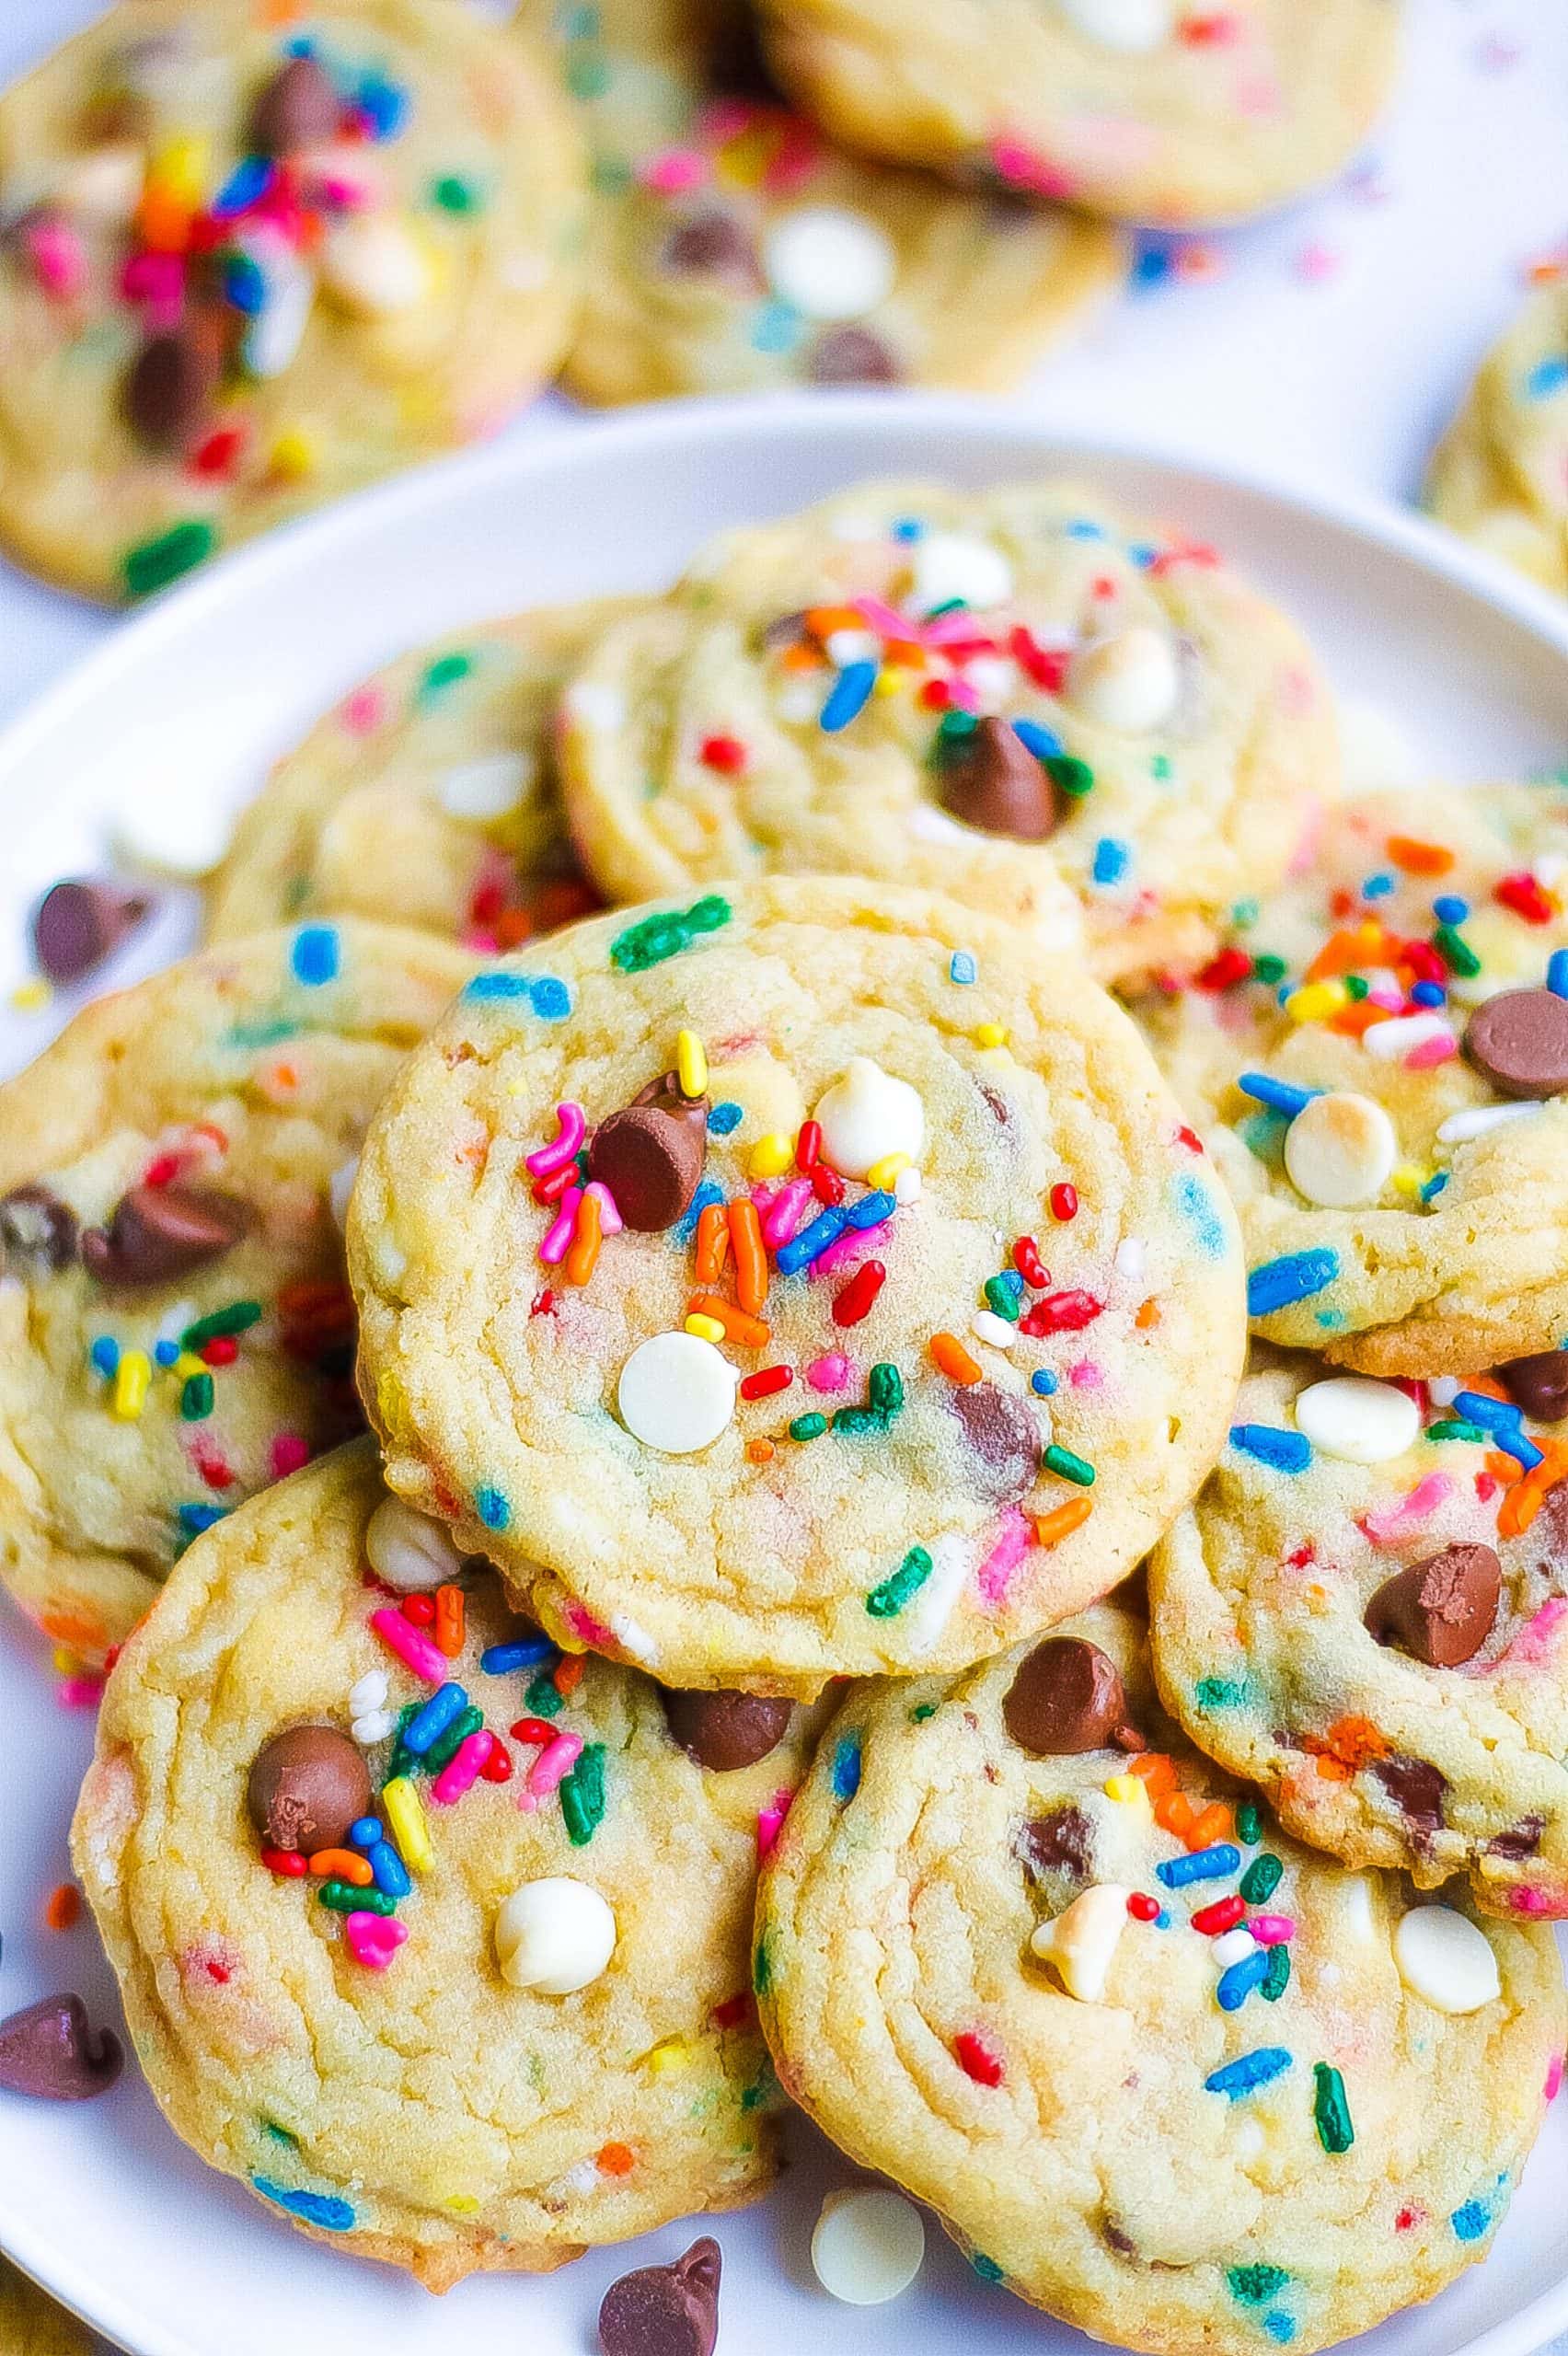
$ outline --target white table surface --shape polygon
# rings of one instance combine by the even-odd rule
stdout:
[[[1458,400],[1477,360],[1520,300],[1530,264],[1568,251],[1568,6],[1563,0],[1408,0],[1408,57],[1394,103],[1356,167],[1339,186],[1260,227],[1196,242],[1197,253],[1125,299],[1083,342],[1043,364],[1017,398],[1048,423],[1245,466],[1293,485],[1352,485],[1401,500],[1415,496],[1429,447]],[[0,563],[0,722],[10,716],[116,623],[96,611],[35,584]],[[100,11],[97,0],[0,0],[0,83]],[[544,400],[515,423],[514,433],[590,430],[562,401]]]

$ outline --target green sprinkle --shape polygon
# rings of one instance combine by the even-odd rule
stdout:
[[[1274,953],[1267,953],[1254,957],[1252,964],[1253,974],[1258,980],[1272,986],[1284,980],[1288,970],[1286,959]]]
[[[447,1765],[467,1736],[479,1730],[483,1724],[483,1713],[478,1706],[470,1704],[430,1747],[418,1762],[422,1772],[434,1775]]]
[[[1363,976],[1352,973],[1343,976],[1344,986],[1352,1003],[1363,1002],[1368,995],[1369,984]]]
[[[373,1887],[361,1888],[335,1877],[323,1881],[317,1893],[319,1902],[331,1911],[343,1914],[363,1911],[389,1917],[396,1912],[397,1900]]]
[[[605,1814],[605,1746],[599,1742],[586,1745],[559,1788],[562,1817],[573,1846],[586,1846]]]
[[[1260,1840],[1262,1828],[1262,1811],[1255,1802],[1247,1801],[1240,1804],[1236,1812],[1236,1823],[1238,1837],[1245,1844],[1251,1845]]]
[[[261,1304],[252,1299],[234,1302],[198,1320],[185,1329],[180,1337],[180,1345],[183,1350],[197,1351],[213,1339],[236,1335],[259,1322],[262,1315]]]
[[[1256,898],[1241,898],[1233,904],[1230,912],[1231,922],[1238,930],[1248,930],[1258,921],[1260,914],[1260,904]]]
[[[1452,973],[1459,976],[1469,978],[1480,974],[1482,962],[1454,926],[1444,924],[1438,926],[1432,936],[1432,945],[1436,948]]]
[[[986,1280],[983,1288],[987,1306],[997,1315],[1011,1323],[1018,1323],[1022,1311],[1017,1278],[1010,1280],[1005,1276],[995,1276]]]
[[[298,2149],[298,2138],[271,2119],[262,2118],[259,2122],[264,2132],[271,2139],[286,2147],[293,2149]]]
[[[990,2283],[1000,2283],[1004,2279],[1004,2269],[997,2262],[984,2253],[974,2251],[969,2260],[973,2271],[981,2279]]]
[[[929,1576],[933,1566],[932,1556],[923,1546],[916,1545],[909,1550],[897,1571],[867,1596],[866,1608],[869,1614],[879,1619],[897,1616]]]
[[[1327,2154],[1339,2154],[1350,2149],[1355,2139],[1341,2073],[1331,2065],[1320,2062],[1313,2065],[1316,2086],[1314,2119],[1320,2143]]]
[[[482,209],[483,196],[477,184],[455,173],[437,178],[431,189],[432,201],[437,208],[454,214],[465,215]]]
[[[1287,2285],[1290,2278],[1286,2270],[1265,2261],[1228,2269],[1227,2281],[1232,2295],[1240,2303],[1247,2304],[1263,2304]]]
[[[1283,1862],[1272,1853],[1264,1852],[1252,1860],[1242,1877],[1239,1886],[1239,1893],[1245,1904],[1256,1906],[1265,1903],[1276,1888],[1283,1876]]]
[[[618,970],[628,973],[641,972],[681,953],[700,934],[714,931],[730,922],[732,913],[730,904],[719,895],[709,895],[684,912],[660,912],[621,932],[611,944],[610,960]]]
[[[1239,1706],[1246,1698],[1246,1684],[1236,1680],[1214,1677],[1206,1677],[1198,1680],[1194,1688],[1194,1696],[1200,1707],[1213,1709]]]
[[[577,51],[569,55],[566,66],[566,78],[572,96],[580,100],[592,100],[604,95],[612,79],[610,68],[603,54],[595,51]]]
[[[870,1369],[868,1380],[868,1392],[871,1409],[887,1422],[902,1413],[905,1403],[905,1388],[897,1366],[887,1362],[879,1362]]]
[[[417,693],[418,699],[424,700],[439,697],[444,691],[467,676],[473,669],[473,657],[464,653],[454,653],[438,658],[428,666],[421,681]]]
[[[1461,1440],[1479,1443],[1487,1439],[1487,1434],[1479,1426],[1462,1419],[1444,1419],[1425,1427],[1424,1438],[1430,1441]]]
[[[811,1411],[793,1419],[788,1427],[790,1438],[800,1442],[806,1442],[820,1437],[827,1428],[827,1416],[819,1411]]]
[[[554,1681],[552,1669],[544,1669],[535,1676],[526,1690],[525,1697],[525,1711],[529,1714],[548,1718],[558,1716],[564,1706],[564,1700]]]
[[[282,1017],[262,1020],[253,1022],[236,1022],[226,1032],[225,1044],[239,1049],[254,1051],[276,1045],[298,1035],[301,1028],[298,1023]]]
[[[1168,756],[1162,754],[1152,756],[1149,766],[1151,776],[1162,782],[1168,780],[1172,773],[1172,765]]]
[[[963,750],[978,730],[979,721],[975,715],[957,710],[950,710],[942,716],[936,732],[932,747],[934,755],[940,760]]]
[[[127,595],[141,599],[173,582],[204,560],[217,546],[217,530],[209,521],[190,518],[156,537],[137,544],[127,552],[122,562],[122,580]]]
[[[183,1385],[180,1399],[180,1412],[183,1421],[191,1422],[204,1420],[213,1414],[214,1403],[214,1382],[211,1372],[188,1377]]]
[[[932,1703],[922,1703],[913,1708],[909,1714],[911,1721],[917,1724],[925,1722],[936,1715],[937,1705]]]
[[[1096,1478],[1095,1469],[1084,1460],[1068,1450],[1054,1443],[1045,1449],[1043,1461],[1046,1468],[1064,1479],[1084,1487],[1092,1486]]]
[[[1044,765],[1052,780],[1063,792],[1075,799],[1086,796],[1092,790],[1095,773],[1089,765],[1078,757],[1065,755],[1048,756]]]
[[[765,2056],[762,2065],[755,2079],[743,2091],[740,2107],[744,2114],[773,2102],[779,2090],[778,2082],[768,2059]]]
[[[1268,1948],[1268,1971],[1259,1986],[1259,1992],[1263,2000],[1271,2003],[1277,2002],[1284,1994],[1290,1982],[1292,1969],[1289,1947],[1282,1943]]]
[[[392,1749],[383,1778],[383,1785],[401,1776],[411,1776],[420,1770],[423,1763],[421,1756],[407,1750],[402,1738],[404,1730],[421,1704],[415,1702],[403,1705],[399,1712]]]
[[[760,1941],[756,1948],[754,1962],[754,1991],[759,1996],[765,1995],[770,1991],[772,1984],[771,1962],[766,1941]]]
[[[868,1406],[852,1406],[836,1411],[833,1418],[835,1431],[855,1436],[882,1431],[885,1427],[883,1418],[873,1409]]]

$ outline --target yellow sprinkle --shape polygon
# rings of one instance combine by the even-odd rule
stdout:
[[[993,1021],[978,1025],[973,1035],[977,1045],[984,1049],[997,1048],[1006,1045],[1009,1036],[1006,1027]]]
[[[301,429],[294,428],[282,432],[272,445],[270,461],[271,473],[288,479],[304,479],[316,472],[318,453],[315,440]]]
[[[422,1801],[411,1779],[402,1775],[394,1778],[383,1787],[381,1796],[388,1827],[404,1863],[410,1872],[423,1874],[434,1862]]]
[[[721,1343],[725,1337],[725,1328],[718,1319],[700,1313],[695,1313],[686,1317],[684,1330],[688,1334],[715,1345]]]
[[[78,1657],[66,1646],[61,1646],[52,1648],[52,1664],[56,1676],[68,1677],[79,1674],[81,1668],[81,1662]]]
[[[17,985],[11,993],[10,1003],[17,1011],[25,1012],[37,1011],[49,1004],[53,994],[51,985],[42,977],[35,977]]]
[[[906,675],[901,666],[887,664],[880,671],[873,686],[873,696],[885,698],[897,694],[904,686]]]
[[[682,1091],[688,1099],[699,1097],[705,1092],[708,1083],[708,1062],[703,1044],[694,1032],[683,1029],[677,1035],[676,1051],[677,1072]]]
[[[183,1350],[174,1363],[170,1370],[177,1379],[183,1380],[210,1371],[206,1362],[194,1353]]]
[[[152,1369],[151,1362],[145,1352],[132,1350],[121,1354],[116,1374],[112,1407],[114,1415],[121,1420],[136,1420],[141,1416],[151,1380]]]
[[[210,143],[203,138],[185,137],[169,140],[156,153],[149,173],[148,186],[195,206],[202,198],[210,163]]]
[[[1147,1786],[1140,1777],[1128,1773],[1112,1776],[1104,1785],[1105,1794],[1117,1803],[1147,1807]]]
[[[1400,1166],[1392,1172],[1391,1183],[1402,1193],[1408,1195],[1417,1195],[1432,1173],[1424,1172],[1416,1165],[1405,1164]]]
[[[654,2074],[662,2076],[677,2073],[689,2066],[691,2052],[688,2040],[675,2035],[666,2038],[651,2050],[647,2057],[648,2066]]]
[[[902,1151],[894,1151],[882,1157],[867,1171],[867,1184],[879,1191],[892,1191],[901,1172],[911,1166],[911,1156]]]
[[[767,1179],[781,1174],[791,1167],[795,1150],[793,1140],[783,1133],[772,1132],[759,1138],[752,1149],[748,1161],[748,1175],[755,1180]]]
[[[1286,1001],[1286,1011],[1294,1022],[1302,1023],[1326,1019],[1349,1003],[1349,993],[1343,980],[1332,978],[1307,984],[1293,992]]]
[[[473,2196],[465,2194],[449,2194],[441,2196],[441,2203],[450,2213],[465,2218],[477,2214],[480,2207],[480,2201]]]

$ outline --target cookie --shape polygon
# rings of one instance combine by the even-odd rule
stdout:
[[[736,1759],[723,1745],[721,1707],[682,1747],[666,1697],[645,1677],[603,1662],[566,1658],[512,1616],[489,1569],[461,1566],[444,1533],[385,1497],[371,1446],[360,1442],[272,1491],[195,1543],[110,1680],[73,1836],[79,1872],[116,1969],[143,2070],[172,2126],[207,2162],[247,2181],[293,2223],[338,2248],[402,2265],[436,2291],[481,2268],[546,2271],[595,2246],[751,2198],[773,2173],[775,2089],[746,1987],[756,1858],[802,1770],[810,1727],[783,1706]]]
[[[1071,943],[1062,880],[1081,906],[1090,961],[1105,979],[1204,952],[1233,901],[1277,883],[1317,801],[1337,791],[1338,754],[1330,696],[1294,626],[1203,548],[1121,518],[1098,493],[1055,482],[976,492],[885,481],[846,492],[802,514],[723,537],[698,558],[674,596],[607,629],[564,697],[560,766],[571,825],[602,891],[623,899],[769,872],[847,872],[930,886],[1026,926],[1052,946]]]
[[[784,2086],[847,2154],[932,2206],[982,2277],[1124,2349],[1250,2356],[1276,2343],[1310,2352],[1433,2293],[1486,2251],[1562,2070],[1562,1976],[1549,1932],[1476,1920],[1456,1900],[1427,1906],[1395,1875],[1357,1875],[1278,1834],[1256,1801],[1190,1751],[1159,1717],[1135,1623],[1106,1606],[1047,1640],[954,1677],[861,1688],[832,1721],[764,1875],[754,1968],[763,2023]]]
[[[830,1676],[962,1663],[1066,1615],[1123,1577],[1202,1480],[1226,1429],[1241,1338],[1239,1265],[1229,1207],[1124,1015],[1073,966],[1034,954],[1015,932],[925,894],[779,878],[733,894],[594,919],[478,978],[396,1083],[368,1140],[350,1212],[350,1265],[362,1316],[361,1389],[387,1445],[389,1485],[498,1562],[514,1593],[559,1641],[637,1662],[673,1684],[813,1695]]]
[[[0,2258],[0,2342],[8,2356],[92,2356],[91,2341],[80,2325],[7,2263]]]
[[[1229,1769],[1262,1784],[1294,1832],[1356,1865],[1401,1866],[1423,1888],[1468,1871],[1476,1904],[1496,1913],[1568,1918],[1568,1438],[1536,1414],[1568,1415],[1568,1354],[1526,1360],[1502,1374],[1394,1386],[1267,1352],[1243,1385],[1228,1445],[1210,1482],[1150,1561],[1152,1638],[1162,1693],[1193,1740]]]
[[[1157,1056],[1215,1155],[1242,1216],[1254,1331],[1277,1344],[1313,1348],[1371,1374],[1426,1377],[1551,1348],[1568,1334],[1568,1280],[1560,1243],[1568,1208],[1568,1064],[1555,1043],[1568,1033],[1568,790],[1547,785],[1386,792],[1346,803],[1330,820],[1301,874],[1236,931],[1205,967],[1138,1008]]]
[[[578,133],[544,59],[501,28],[434,0],[331,0],[280,17],[243,0],[122,0],[0,98],[0,174],[7,198],[0,244],[0,538],[23,563],[66,585],[109,600],[145,595],[234,542],[493,429],[552,372],[572,330],[586,197]]]
[[[994,194],[962,193],[932,179],[867,161],[833,146],[773,89],[741,38],[737,9],[696,0],[652,13],[641,0],[587,10],[544,0],[530,15],[554,24],[593,151],[595,194],[584,307],[565,372],[571,389],[595,403],[855,382],[1008,389],[1038,354],[1113,294],[1126,272],[1124,244],[1111,226]]]
[[[399,1062],[473,970],[473,959],[425,935],[350,922],[277,931],[205,953],[85,1010],[34,1065],[0,1091],[0,1581],[60,1646],[93,1664],[129,1633],[190,1537],[360,1423],[352,1385],[353,1323],[337,1218],[365,1125]]]
[[[1568,595],[1568,277],[1539,289],[1487,357],[1458,415],[1434,455],[1425,488],[1425,504],[1438,519],[1561,595]]]
[[[1305,11],[1293,0],[1244,0],[1216,17],[1165,0],[960,0],[912,9],[896,0],[761,0],[769,50],[781,79],[836,136],[859,148],[1118,217],[1183,228],[1236,220],[1280,203],[1333,175],[1347,159],[1385,100],[1398,62],[1398,0],[1325,0]]]
[[[398,659],[356,688],[278,766],[242,817],[211,892],[208,937],[225,940],[302,916],[352,914],[417,926],[486,951],[506,948],[596,905],[571,851],[555,785],[550,722],[565,672],[605,625],[630,605],[606,600],[531,613],[478,628]]]

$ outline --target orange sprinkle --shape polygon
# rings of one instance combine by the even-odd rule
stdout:
[[[772,1460],[776,1452],[774,1444],[767,1439],[752,1439],[747,1443],[745,1451],[748,1461],[756,1464],[765,1463]]]
[[[816,638],[823,640],[839,629],[865,630],[866,625],[863,618],[853,606],[820,606],[807,610],[803,617],[804,627]]]
[[[982,1380],[982,1369],[960,1341],[952,1334],[944,1331],[932,1334],[928,1345],[928,1354],[937,1368],[957,1384],[966,1387]],[[1051,1542],[1042,1539],[1040,1543]]]
[[[271,1067],[266,1077],[266,1085],[271,1092],[280,1095],[292,1095],[297,1091],[299,1084],[297,1068],[290,1063],[280,1062]]]
[[[761,1348],[771,1339],[771,1327],[765,1322],[755,1317],[716,1294],[698,1293],[689,1300],[687,1313],[709,1316],[722,1325],[727,1338],[744,1347]]]
[[[1365,964],[1383,962],[1379,954],[1386,939],[1383,927],[1373,919],[1355,928],[1337,930],[1325,941],[1306,969],[1304,979],[1308,982],[1342,976],[1357,970]]]
[[[566,1654],[557,1664],[552,1675],[552,1680],[557,1690],[564,1698],[573,1693],[581,1683],[585,1671],[585,1656],[582,1654]]]
[[[63,1932],[71,1929],[79,1918],[81,1911],[80,1893],[75,1885],[67,1883],[59,1886],[51,1893],[44,1909],[45,1925],[52,1931]]]
[[[463,1589],[455,1585],[444,1584],[437,1588],[435,1600],[436,1611],[432,1633],[437,1647],[448,1658],[455,1659],[462,1653],[465,1642],[465,1598]]]
[[[1199,1815],[1187,1794],[1177,1788],[1157,1796],[1154,1806],[1154,1816],[1157,1823],[1184,1840],[1193,1831]]]
[[[1302,1736],[1298,1747],[1317,1761],[1319,1775],[1327,1780],[1348,1783],[1355,1773],[1376,1760],[1388,1756],[1392,1747],[1373,1723],[1360,1715],[1349,1715],[1334,1721],[1321,1737]]]
[[[589,1282],[598,1257],[601,1241],[601,1218],[599,1202],[592,1193],[585,1192],[578,1206],[572,1241],[562,1263],[565,1280],[574,1287],[582,1288]]]
[[[1159,1303],[1152,1295],[1141,1303],[1135,1315],[1135,1325],[1136,1329],[1146,1331],[1157,1326],[1160,1322],[1161,1313]]]
[[[1156,1796],[1176,1790],[1176,1769],[1173,1761],[1167,1754],[1147,1753],[1136,1756],[1128,1761],[1128,1770],[1145,1783],[1152,1795]]]
[[[815,648],[802,641],[784,649],[778,658],[781,668],[793,672],[805,672],[817,670],[824,667],[822,656]]]
[[[1343,1035],[1360,1039],[1374,1023],[1387,1019],[1389,1010],[1366,999],[1347,1006],[1330,1018],[1327,1027]]]
[[[1500,1535],[1507,1537],[1521,1535],[1530,1527],[1550,1491],[1568,1476],[1568,1446],[1560,1441],[1541,1440],[1542,1462],[1527,1472],[1510,1490],[1498,1509],[1497,1524]]]
[[[356,1887],[369,1887],[374,1878],[372,1867],[364,1856],[342,1848],[327,1848],[313,1854],[308,1860],[309,1872],[315,1876],[342,1879]]]
[[[1508,1403],[1508,1394],[1504,1385],[1490,1374],[1481,1374],[1465,1378],[1464,1388],[1478,1394],[1491,1397],[1502,1403]]]
[[[1387,839],[1386,849],[1389,860],[1408,873],[1435,876],[1446,874],[1454,866],[1455,853],[1448,848],[1402,835],[1393,835]]]
[[[1033,1518],[1035,1541],[1038,1545],[1048,1548],[1056,1544],[1087,1520],[1093,1509],[1090,1498],[1081,1495],[1070,1498],[1062,1505],[1046,1513]]]
[[[1189,1847],[1195,1851],[1231,1840],[1234,1833],[1234,1819],[1231,1808],[1225,1802],[1214,1801],[1203,1807],[1191,1826],[1187,1838]]]
[[[1500,1450],[1489,1449],[1483,1455],[1484,1466],[1497,1483],[1505,1488],[1512,1488],[1522,1480],[1522,1469],[1517,1460]]]
[[[602,2173],[616,2177],[628,2175],[635,2165],[633,2152],[622,2142],[612,2142],[606,2143],[597,2154],[596,2165]]]
[[[729,1253],[730,1234],[725,1205],[709,1203],[699,1213],[696,1242],[695,1272],[698,1285],[710,1286],[718,1281]]]
[[[737,1297],[742,1309],[754,1315],[761,1311],[767,1299],[769,1274],[757,1208],[748,1196],[741,1195],[731,1201],[727,1207],[728,1227],[734,1257]]]

